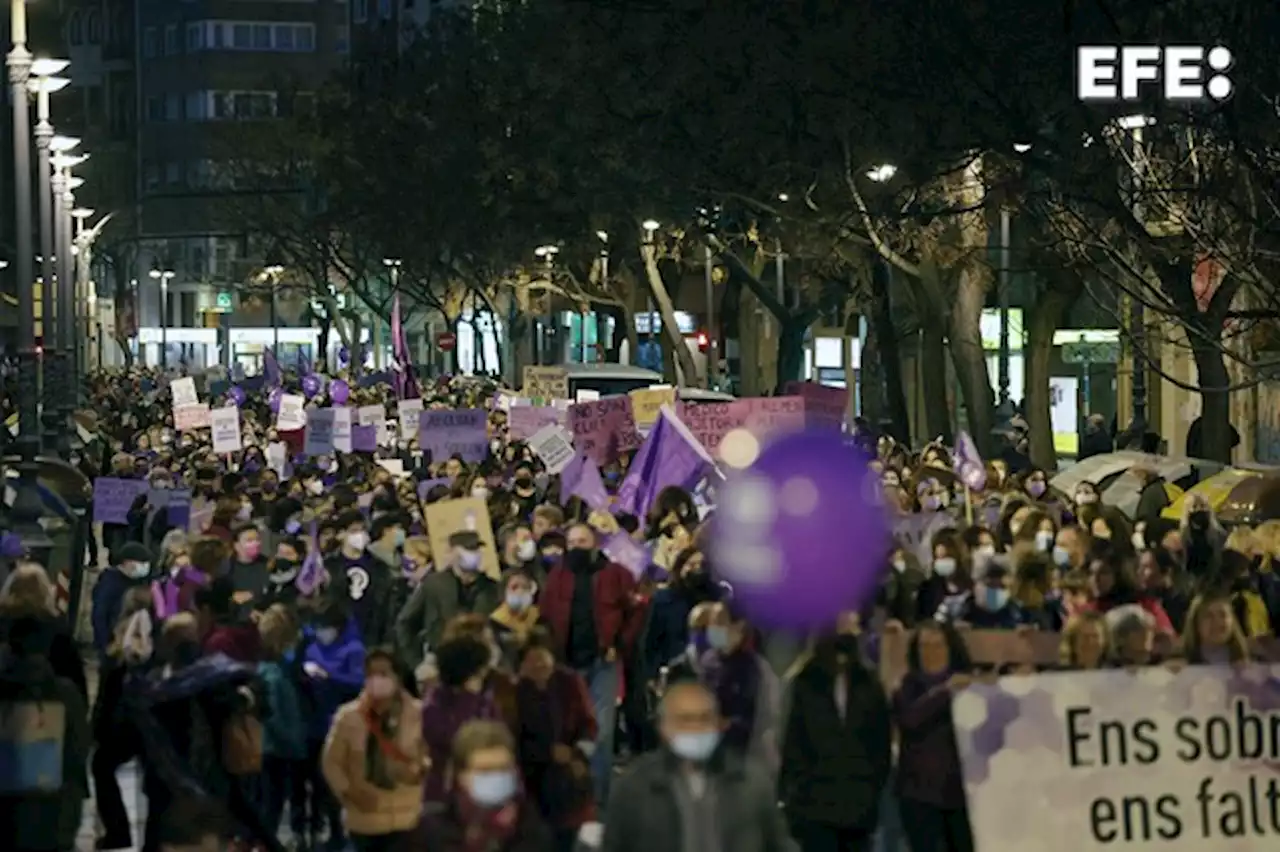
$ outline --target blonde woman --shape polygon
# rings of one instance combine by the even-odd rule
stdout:
[[[1250,659],[1248,641],[1235,616],[1233,605],[1229,597],[1217,595],[1206,595],[1194,602],[1189,612],[1183,638],[1183,653],[1187,664],[1243,663]]]
[[[7,643],[10,626],[18,619],[35,618],[45,622],[49,643],[49,660],[56,676],[69,679],[74,685],[87,702],[88,692],[83,659],[67,625],[57,606],[54,586],[46,569],[37,563],[25,562],[17,566],[0,589],[0,638]]]
[[[1110,637],[1104,615],[1090,611],[1085,611],[1072,616],[1068,621],[1063,631],[1059,650],[1060,664],[1063,668],[1073,670],[1093,670],[1107,667],[1110,657]]]

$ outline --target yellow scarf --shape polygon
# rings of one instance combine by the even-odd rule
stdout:
[[[530,631],[537,625],[539,618],[539,610],[537,606],[531,606],[522,612],[518,613],[514,611],[504,602],[491,615],[492,621],[516,634],[519,640],[523,642],[527,637]]]

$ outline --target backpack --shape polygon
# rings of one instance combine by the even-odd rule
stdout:
[[[264,741],[264,727],[260,719],[248,711],[234,711],[223,724],[221,732],[221,759],[223,767],[230,776],[248,776],[260,773],[263,765]]]

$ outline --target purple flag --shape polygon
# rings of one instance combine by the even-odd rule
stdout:
[[[694,436],[668,406],[662,406],[657,420],[637,452],[619,489],[613,509],[614,514],[627,513],[643,517],[660,492],[666,487],[675,486],[692,490],[708,471],[715,468],[714,462]]]
[[[323,576],[323,566],[319,551],[317,521],[311,521],[309,535],[308,554],[295,579],[295,584],[303,596],[310,597],[317,589]]]
[[[605,540],[601,548],[609,560],[626,568],[639,580],[650,563],[649,554],[644,546],[636,542],[624,531],[619,531]]]
[[[280,367],[273,350],[269,348],[264,349],[264,364],[265,384],[268,389],[278,388],[282,386],[282,377]]]
[[[599,469],[595,462],[584,454],[578,453],[561,472],[561,487],[560,491],[562,499],[571,496],[579,497],[589,508],[601,510],[609,508],[610,499],[600,474]]]
[[[986,474],[985,465],[972,438],[967,432],[961,431],[957,436],[953,462],[954,472],[959,480],[968,488],[973,491],[980,491],[984,489],[986,484]]]
[[[392,366],[394,385],[398,399],[415,399],[421,396],[413,368],[406,336],[401,319],[400,299],[398,293],[393,298],[391,321],[392,351]]]

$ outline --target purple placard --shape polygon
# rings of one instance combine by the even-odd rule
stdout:
[[[527,440],[547,425],[566,425],[568,410],[545,406],[514,406],[507,413],[508,437],[513,440]]]
[[[351,446],[353,452],[373,452],[377,451],[378,425],[365,426],[353,425],[351,429]]]
[[[95,523],[124,524],[128,522],[128,513],[133,503],[139,495],[149,494],[150,486],[146,480],[123,479],[114,477],[98,477],[93,484],[93,517]]]
[[[459,410],[429,409],[421,412],[419,419],[419,448],[425,452],[430,451],[432,461],[443,461],[455,455],[468,462],[481,462],[488,456],[487,415],[484,409],[463,409]]]

